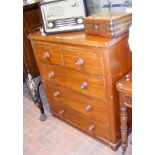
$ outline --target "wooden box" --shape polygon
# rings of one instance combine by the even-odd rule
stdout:
[[[85,31],[88,35],[89,34],[95,35],[108,37],[113,38],[118,36],[128,31],[131,25],[132,21],[132,14],[130,13],[115,13],[112,12],[108,13],[103,13],[95,14],[91,16],[85,18],[84,23],[85,27]]]

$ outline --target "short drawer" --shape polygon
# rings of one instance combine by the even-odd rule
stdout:
[[[36,59],[38,60],[36,61],[40,61],[45,63],[52,64],[62,65],[62,59],[60,47],[56,46],[40,44],[34,44],[33,47]]]
[[[81,49],[77,50],[75,50],[67,48],[62,48],[63,59],[64,61],[64,66],[66,66],[67,67],[75,70],[84,72],[92,74],[103,74],[103,71],[101,57],[99,52],[95,53],[96,52],[91,52],[81,51]]]
[[[106,101],[102,101],[98,99],[92,98],[94,97],[89,97],[81,94],[70,89],[64,88],[53,84],[48,82],[45,82],[45,86],[48,96],[51,100],[55,102],[56,101],[60,103],[60,104],[64,104],[71,108],[72,109],[79,112],[88,117],[101,123],[104,123],[108,121],[108,110]]]
[[[77,112],[64,105],[60,105],[59,103],[52,102],[51,108],[52,106],[52,112],[66,121],[83,130],[84,130],[92,135],[102,139],[103,138],[109,139],[110,135],[109,131],[109,123],[101,124],[95,121],[88,118],[80,113]]]
[[[42,63],[38,63],[39,70],[43,79],[56,83],[59,85],[66,87],[79,92],[86,95],[98,98],[102,100],[106,99],[105,98],[105,82],[103,78],[99,76],[89,76],[85,74],[80,73],[72,70],[67,69],[63,67],[51,65],[47,65]]]

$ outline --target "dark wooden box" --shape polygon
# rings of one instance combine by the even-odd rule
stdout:
[[[103,13],[95,14],[91,16],[87,17],[84,19],[85,31],[88,34],[102,36],[113,38],[118,36],[128,31],[132,23],[132,14],[130,13],[117,13],[112,12],[108,13]]]

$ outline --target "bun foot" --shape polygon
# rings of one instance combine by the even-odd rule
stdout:
[[[41,122],[42,121],[44,121],[48,118],[47,117],[45,114],[41,114],[39,118]]]

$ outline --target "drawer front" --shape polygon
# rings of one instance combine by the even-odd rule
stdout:
[[[106,99],[105,98],[105,84],[104,79],[98,76],[90,76],[79,73],[75,71],[72,71],[68,69],[62,67],[56,66],[46,65],[38,62],[39,69],[43,79],[56,83],[59,85],[64,86],[71,89],[79,92],[86,95],[94,97],[99,98],[102,100]]]
[[[92,74],[103,74],[102,61],[99,53],[91,52],[87,52],[79,50],[78,52],[78,50],[74,50],[66,48],[62,48],[63,59],[64,61],[64,66],[69,67],[67,68],[71,68],[75,70],[84,72]]]
[[[45,45],[39,44],[34,44],[33,46],[36,59],[38,60],[36,61],[40,61],[45,63],[52,64],[62,65],[62,57],[60,47],[54,46]]]
[[[60,105],[60,103],[52,102],[51,108],[52,106],[52,112],[54,113],[63,119],[82,129],[95,136],[99,138],[104,138],[109,139],[110,132],[109,128],[109,124],[107,123],[103,124],[97,123],[97,122],[90,119],[89,119],[80,113],[77,112],[64,105]]]
[[[65,104],[66,105],[72,109],[79,112],[88,117],[101,123],[104,123],[108,121],[108,115],[107,109],[108,111],[107,105],[108,104],[104,101],[99,100],[92,97],[88,97],[72,90],[70,89],[64,88],[53,84],[48,82],[45,82],[45,85],[46,91],[48,95],[51,100],[51,101],[58,102],[61,104]]]

